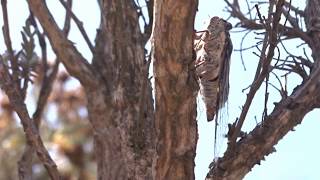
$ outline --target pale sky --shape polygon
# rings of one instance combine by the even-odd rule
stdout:
[[[290,132],[276,147],[277,152],[270,155],[262,162],[260,166],[256,165],[252,170],[245,178],[245,180],[309,180],[320,179],[320,174],[317,172],[320,160],[318,153],[320,150],[320,146],[316,143],[320,137],[319,129],[320,125],[319,119],[320,111],[316,110],[306,116],[302,124],[297,127],[294,132]],[[234,121],[240,114],[240,108],[243,104],[245,100],[245,94],[240,91],[248,86],[251,82],[255,72],[255,67],[257,63],[257,57],[251,54],[255,49],[245,51],[244,60],[248,71],[244,71],[241,63],[240,54],[237,52],[233,52],[231,60],[230,89],[228,116],[229,122]],[[213,158],[213,146],[214,122],[207,123],[205,116],[205,110],[202,101],[198,100],[199,104],[198,111],[198,118],[199,138],[195,170],[196,176],[196,180],[203,180],[208,170],[208,166]],[[99,23],[99,10],[98,12],[96,1],[74,1],[73,9],[76,15],[82,20],[91,40],[94,41],[94,37]],[[28,14],[26,1],[16,0],[8,0],[9,9],[11,34],[14,48],[19,50],[21,41],[20,31]],[[229,17],[227,13],[223,11],[225,4],[223,0],[200,0],[195,26],[197,30],[201,30],[205,21],[214,16],[219,16],[225,18]],[[263,93],[261,90],[255,98],[244,126],[245,130],[252,129],[256,124],[254,117],[256,116],[258,121],[260,121],[263,101]],[[77,47],[83,55],[89,59],[92,57],[80,34],[73,24],[70,39],[75,42]],[[49,7],[57,19],[63,19],[64,15],[64,10],[57,0],[47,0]],[[239,49],[240,41],[244,34],[236,33],[231,33],[234,49]],[[269,112],[271,112],[272,107],[272,102],[280,100],[278,95],[276,91],[271,94]],[[256,42],[251,33],[243,47],[248,47]],[[296,50],[295,45],[300,43],[293,40],[287,48],[292,49],[298,54],[302,50]],[[304,1],[300,0],[292,0],[292,2],[303,9],[304,5]],[[5,49],[2,36],[0,36],[0,52],[4,52]],[[300,82],[299,78],[293,78],[289,80],[292,84]],[[3,25],[1,12],[0,24]],[[54,55],[52,52],[49,56],[54,59]],[[220,149],[223,154],[223,144]],[[229,21],[234,24],[234,21]],[[231,31],[236,31],[236,28]],[[246,1],[239,1],[244,3]]]

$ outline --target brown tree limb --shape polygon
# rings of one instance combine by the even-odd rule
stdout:
[[[240,20],[239,26],[247,29],[254,30],[258,30],[265,29],[264,25],[262,24],[257,23],[254,19],[249,19],[241,12],[239,7],[236,7],[227,0],[225,0],[225,1],[230,9],[229,11],[230,11],[231,16]],[[302,31],[300,28],[296,28],[284,26],[280,24],[278,28],[281,33],[282,31],[282,35],[286,37],[286,39],[288,39],[299,38],[305,42],[310,46],[312,46],[312,39],[308,36],[306,32]]]
[[[17,113],[20,119],[26,136],[27,142],[29,144],[35,149],[40,161],[42,162],[52,180],[59,180],[60,176],[55,163],[50,156],[44,145],[37,129],[30,117],[23,99],[17,87],[8,71],[4,65],[1,58],[0,67],[0,85],[7,95],[13,108]]]
[[[223,157],[218,159],[215,166],[210,170],[206,180],[240,180],[249,172],[254,165],[259,164],[262,159],[263,161],[265,156],[275,151],[273,147],[291,130],[297,125],[301,123],[305,115],[316,107],[319,107],[320,95],[319,93],[320,89],[320,83],[319,79],[320,75],[320,68],[318,67],[307,81],[302,85],[297,87],[291,96],[281,100],[276,106],[272,113],[266,117],[265,121],[257,126],[247,135],[239,140],[236,144],[234,149],[228,148]]]
[[[84,85],[94,86],[96,85],[94,80],[95,78],[92,68],[85,58],[81,54],[76,48],[71,41],[69,41],[63,32],[59,28],[51,14],[48,9],[44,1],[40,0],[34,0],[32,1],[28,1],[29,7],[33,13],[37,18],[44,29],[49,39],[53,49],[70,74],[75,77]]]
[[[268,51],[266,55],[265,56],[265,51],[262,51],[261,54],[259,62],[259,65],[261,61],[261,66],[262,68],[261,73],[259,67],[257,70],[258,76],[257,76],[252,84],[242,111],[238,120],[235,125],[235,130],[232,136],[229,140],[230,142],[230,148],[233,148],[239,135],[244,121],[251,104],[252,101],[257,91],[260,87],[267,75],[268,77],[270,64],[274,55],[274,51],[277,45],[278,41],[278,27],[280,19],[282,7],[284,3],[284,0],[279,0],[277,3],[275,12],[272,20],[272,24],[271,28],[269,32],[267,32],[265,40],[269,41],[267,42],[269,43],[264,43],[265,47],[262,48],[265,49],[268,44]]]
[[[301,85],[297,86],[289,98],[286,94],[287,90],[281,87],[282,99],[275,107],[270,115],[266,116],[263,122],[255,127],[249,134],[242,136],[239,141],[234,140],[235,144],[229,144],[228,148],[223,157],[214,162],[207,176],[208,180],[218,179],[229,180],[233,180],[242,179],[251,169],[254,165],[259,164],[262,159],[267,155],[275,151],[274,146],[291,130],[297,125],[301,123],[305,115],[315,108],[319,108],[320,97],[319,93],[320,87],[320,83],[319,79],[320,73],[320,68],[319,64],[320,54],[317,49],[319,49],[320,45],[319,41],[320,35],[318,28],[314,28],[319,21],[312,22],[312,20],[317,19],[320,14],[319,7],[320,5],[318,0],[307,1],[315,4],[312,5],[308,4],[305,12],[307,17],[311,19],[307,21],[308,34],[304,33],[302,40],[305,40],[313,51],[314,65],[310,60],[300,59],[295,56],[291,64],[285,59],[283,65],[290,67],[289,71],[295,71],[303,76],[304,80]],[[273,52],[264,55],[266,50],[262,49],[260,58],[264,58],[261,64],[261,70],[257,69],[257,77],[251,86],[250,90],[257,88],[255,82],[259,80],[263,81],[263,75],[271,71],[270,64],[273,57]],[[285,25],[279,25],[278,29],[280,33],[277,35],[276,31],[267,31],[268,39],[275,42],[268,42],[269,46],[268,51],[274,51],[276,44],[281,38],[276,36],[286,36],[281,27],[285,27]],[[300,64],[310,67],[311,71],[309,76]],[[273,22],[271,27],[273,28],[275,21],[281,14],[273,13]],[[234,127],[231,127],[228,134],[235,135],[240,133],[234,133],[235,130],[240,131]],[[233,16],[241,11],[236,12],[239,8],[232,7]],[[239,18],[242,25],[245,24],[246,18],[241,19],[237,16],[234,16]],[[255,28],[253,25],[245,27],[251,30]],[[275,67],[280,60],[278,58]],[[299,59],[301,63],[296,60],[295,58]],[[279,9],[278,4],[276,9],[283,10]],[[236,140],[237,137],[233,136]],[[239,120],[237,125],[239,126]]]
[[[47,101],[52,89],[52,86],[57,74],[60,61],[57,59],[52,68],[52,72],[48,75],[47,49],[47,46],[45,40],[45,34],[41,33],[33,16],[32,12],[30,12],[29,20],[33,26],[38,37],[41,50],[42,68],[42,73],[43,77],[40,91],[37,103],[35,112],[33,114],[32,119],[34,124],[39,131],[42,115],[46,105]],[[32,163],[33,165],[33,155],[35,151],[34,147],[33,147],[28,144],[26,144],[24,151],[18,163],[18,174],[20,180],[32,180],[33,178]],[[71,16],[67,11],[64,24],[63,31],[67,36],[69,32],[70,28]],[[68,0],[66,5],[71,6],[72,4],[72,0]]]
[[[4,26],[2,28],[4,38],[6,47],[8,52],[10,63],[11,61],[11,65],[13,77],[14,82],[19,86],[20,86],[19,75],[19,69],[17,57],[15,56],[14,51],[12,47],[12,44],[10,36],[10,32],[7,8],[7,0],[1,0],[2,11],[3,17]]]
[[[53,68],[53,72],[47,77],[44,78],[40,92],[39,98],[37,104],[36,110],[33,115],[32,118],[33,122],[35,126],[38,130],[39,132],[39,128],[41,121],[42,114],[46,104],[48,96],[50,95],[53,82],[56,76],[58,69],[59,62],[57,60]],[[22,180],[32,180],[33,174],[32,170],[33,158],[33,153],[35,152],[35,148],[31,146],[27,143],[26,146],[22,155],[18,163],[18,169],[19,179]]]
[[[287,0],[284,4],[285,7],[294,11],[294,12],[302,17],[305,17],[305,14],[303,10],[301,10],[298,8],[292,5],[291,2],[287,2]]]
[[[59,0],[60,2],[64,7],[66,9],[67,15],[71,17],[77,26],[84,39],[88,46],[91,52],[94,53],[94,47],[91,42],[83,26],[83,22],[80,21],[77,17],[72,11],[71,7],[67,5],[67,3],[63,0]]]

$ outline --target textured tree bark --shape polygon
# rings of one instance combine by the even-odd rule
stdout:
[[[98,169],[98,179],[117,179],[121,180],[126,179],[152,179],[152,165],[155,154],[155,134],[153,105],[151,89],[151,85],[148,79],[148,65],[145,60],[143,38],[139,28],[137,11],[134,7],[133,1],[119,0],[102,0],[98,2],[101,9],[102,17],[100,27],[96,39],[96,45],[92,65],[95,72],[98,83],[98,87],[85,87],[88,100],[88,108],[92,125],[94,130],[95,152],[97,157]]]
[[[102,0],[98,1],[101,9],[101,24],[98,30],[92,64],[87,63],[87,62],[58,27],[52,16],[48,10],[44,1],[38,0],[28,1],[31,10],[38,19],[46,33],[55,52],[70,74],[79,79],[86,92],[89,117],[93,128],[95,145],[95,153],[98,165],[98,179],[110,179],[114,180],[133,179],[152,179],[152,165],[155,154],[155,137],[154,112],[151,89],[151,84],[148,79],[148,64],[145,60],[144,47],[144,41],[139,28],[137,10],[134,5],[134,1],[116,0]]]
[[[154,20],[152,42],[153,46],[154,76],[155,80],[156,112],[155,116],[158,141],[157,144],[157,157],[154,178],[158,180],[171,179],[180,180],[194,179],[194,159],[196,150],[197,136],[196,111],[196,99],[198,87],[194,75],[193,53],[192,53],[194,26],[194,20],[198,2],[191,0],[180,1],[172,0],[164,1],[156,0],[154,8]]]
[[[46,6],[43,0],[28,1],[30,8],[40,22],[47,34],[53,49],[70,74],[78,78],[85,89],[87,97],[89,115],[94,134],[96,156],[98,164],[98,179],[194,179],[194,161],[197,138],[196,111],[196,98],[198,87],[194,75],[194,69],[192,48],[193,44],[193,25],[198,1],[180,1],[172,0],[164,2],[160,1],[155,2],[154,43],[154,59],[156,95],[156,113],[157,135],[160,141],[156,141],[151,85],[147,77],[148,71],[147,64],[144,59],[144,38],[141,34],[139,27],[137,12],[133,1],[117,0],[98,0],[101,11],[101,24],[97,34],[93,60],[91,65],[86,61],[58,27],[55,21]],[[155,154],[155,143],[157,143],[157,162],[154,164]]]

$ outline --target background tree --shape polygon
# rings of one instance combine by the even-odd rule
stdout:
[[[95,43],[91,43],[80,21],[71,10],[72,1],[60,1],[66,10],[65,25],[60,29],[44,1],[36,0],[28,1],[30,14],[23,29],[22,51],[14,51],[11,44],[10,32],[5,0],[1,0],[4,23],[3,31],[7,52],[1,56],[0,75],[0,83],[10,102],[2,97],[2,130],[4,140],[13,139],[1,153],[8,154],[10,149],[18,149],[14,153],[24,152],[19,162],[18,172],[20,179],[44,178],[44,174],[34,173],[36,165],[43,164],[52,179],[69,178],[75,174],[84,179],[94,178],[91,162],[97,160],[97,179],[194,179],[194,161],[197,139],[196,106],[197,85],[194,79],[192,49],[195,17],[198,1],[146,1],[142,4],[138,2],[118,0],[98,1],[101,12],[101,23],[97,32]],[[207,179],[242,179],[253,166],[274,150],[273,146],[289,131],[303,120],[304,115],[319,106],[319,69],[317,51],[319,43],[317,9],[319,3],[315,0],[307,1],[307,10],[301,11],[289,2],[278,0],[267,3],[266,13],[260,9],[263,4],[253,4],[247,3],[250,14],[242,13],[243,7],[238,1],[227,2],[230,14],[241,22],[235,26],[253,30],[260,30],[263,40],[257,44],[259,61],[256,75],[250,88],[240,116],[230,127],[228,134],[228,147],[224,156],[213,162]],[[265,90],[265,106],[262,120],[249,134],[241,133],[241,128],[253,98],[264,83]],[[276,72],[278,79],[282,70],[286,75],[295,73],[301,76],[302,82],[291,91],[283,83],[278,88],[282,98],[275,106],[271,113],[268,113],[268,87],[274,86],[271,77]],[[312,51],[312,60],[304,56],[297,56],[285,50],[281,51],[289,54],[285,58],[276,51],[285,40],[284,38],[299,38],[305,42]],[[93,55],[92,60],[86,59],[68,38],[70,21],[75,22]],[[74,169],[59,172],[42,141],[58,144],[56,155],[65,156]],[[149,77],[150,56],[144,48],[151,34],[153,67],[155,89],[155,103],[152,96],[152,89]],[[83,88],[69,90],[65,88],[69,81],[67,74],[58,74],[59,61],[63,64],[69,74],[79,80]],[[25,105],[28,87],[33,80],[32,90],[38,95],[35,111],[32,116]],[[18,131],[14,121],[14,110],[20,118],[27,144],[24,150],[20,147],[24,142],[22,133],[11,133]],[[61,119],[58,124],[45,121],[39,130],[40,119],[49,119],[53,107],[57,107],[56,112]],[[47,62],[46,38],[57,56],[54,63]],[[41,50],[39,59],[34,52],[36,39]],[[93,135],[94,155],[90,154],[90,135]],[[15,175],[7,172],[6,177],[14,179]],[[38,157],[32,161],[32,151]],[[145,25],[139,26],[139,18],[143,21]],[[15,166],[11,160],[6,167]],[[85,122],[86,118],[90,121],[90,126]],[[300,24],[305,19],[306,26]],[[17,158],[15,154],[9,156]],[[45,130],[50,132],[42,134]]]

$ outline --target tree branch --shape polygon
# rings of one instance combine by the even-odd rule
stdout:
[[[38,99],[35,112],[33,114],[32,119],[34,124],[39,131],[42,115],[46,105],[47,101],[52,89],[52,86],[57,74],[60,62],[57,58],[55,63],[52,68],[52,72],[48,75],[47,49],[47,46],[45,41],[45,37],[44,33],[41,33],[31,11],[30,10],[30,15],[28,19],[34,28],[39,40],[39,44],[41,49],[42,71],[43,79],[41,85],[40,93]],[[33,160],[35,149],[27,143],[26,145],[24,151],[18,163],[18,167],[19,179],[24,180],[31,180],[33,175],[32,168]],[[64,34],[67,36],[69,32],[71,19],[70,13],[66,13],[65,21],[63,29]],[[68,0],[66,5],[71,6],[72,4],[72,0]]]
[[[219,179],[228,180],[235,180],[242,179],[251,169],[254,165],[259,164],[262,159],[263,161],[265,156],[275,151],[273,147],[275,145],[291,130],[297,125],[301,123],[305,115],[319,105],[320,95],[319,93],[320,89],[320,83],[319,79],[320,75],[320,68],[318,67],[307,81],[302,85],[298,86],[292,94],[292,95],[284,99],[278,103],[272,113],[266,117],[265,121],[257,126],[247,135],[239,140],[236,144],[236,149],[232,149],[228,148],[223,158],[219,158],[214,167],[208,172],[207,180],[215,180]]]
[[[261,52],[259,63],[259,65],[261,61],[262,72],[261,70],[261,73],[259,68],[257,68],[257,72],[258,76],[257,76],[252,84],[242,111],[239,118],[238,122],[235,125],[235,130],[232,136],[229,140],[231,148],[233,148],[236,142],[237,138],[240,133],[241,129],[242,126],[253,99],[257,91],[260,87],[262,83],[269,73],[269,69],[271,61],[274,55],[274,51],[277,45],[279,39],[278,38],[278,27],[280,19],[281,14],[282,14],[281,10],[284,2],[284,0],[279,0],[276,6],[276,10],[273,17],[272,25],[271,29],[267,32],[265,36],[266,36],[265,41],[268,41],[268,43],[264,43],[264,48],[263,46],[264,51]],[[269,46],[267,55],[265,55],[265,51],[267,47],[268,46]]]
[[[256,20],[248,19],[240,12],[240,7],[236,4],[232,4],[226,1],[231,9],[231,15],[240,20],[240,26],[251,30],[256,29],[266,29],[265,39],[262,47],[259,64],[256,73],[255,79],[251,86],[249,93],[242,112],[239,119],[234,125],[229,127],[228,136],[231,136],[229,145],[223,157],[214,162],[207,176],[207,180],[219,179],[228,180],[235,180],[242,179],[251,169],[255,164],[259,164],[262,159],[267,155],[275,151],[274,146],[291,130],[297,125],[301,123],[306,114],[319,106],[320,96],[319,92],[320,88],[320,65],[305,59],[301,59],[293,55],[293,61],[288,62],[287,59],[283,60],[278,59],[274,66],[281,66],[276,64],[280,61],[283,62],[282,66],[289,67],[288,72],[294,71],[302,76],[304,80],[301,84],[294,89],[290,97],[287,96],[287,90],[286,85],[279,90],[282,96],[282,100],[274,105],[275,107],[270,115],[265,114],[264,121],[253,129],[249,134],[245,134],[238,139],[241,127],[256,91],[259,89],[264,79],[274,67],[270,67],[270,63],[273,58],[275,47],[276,49],[281,36],[285,36],[289,37],[287,32],[288,28],[285,24],[287,20],[294,25],[294,19],[287,19],[283,25],[278,24],[281,13],[288,17],[291,6],[288,11],[284,11],[283,6],[288,6],[284,0],[268,2],[271,4],[276,2],[276,10],[273,14],[270,6],[267,20],[262,15],[260,19],[261,24],[257,24]],[[313,57],[317,63],[320,56],[318,52],[319,46],[316,42],[320,42],[318,38],[320,37],[317,30],[313,31],[304,32],[299,28],[294,27],[288,30],[293,30],[299,33],[294,35],[297,35],[309,45],[313,51]],[[309,13],[318,17],[318,6],[311,6],[316,10]],[[309,67],[312,70],[309,76],[303,66]],[[311,27],[309,23],[306,27]],[[272,18],[269,17],[272,12]]]
[[[305,17],[305,14],[303,10],[299,10],[299,8],[292,6],[291,2],[289,2],[285,1],[284,6],[289,9],[293,10],[294,12],[302,17]]]
[[[62,5],[63,5],[67,12],[67,15],[71,16],[71,17],[77,26],[84,39],[88,46],[91,52],[94,53],[94,47],[90,41],[90,40],[83,26],[83,22],[81,22],[73,12],[72,13],[71,7],[68,6],[66,2],[63,1],[65,0],[59,0]]]
[[[17,85],[13,83],[13,80],[7,69],[4,66],[3,61],[4,60],[0,59],[0,84],[1,88],[5,91],[9,99],[11,104],[18,115],[21,121],[24,131],[26,135],[27,142],[35,149],[40,160],[48,172],[50,177],[54,180],[59,180],[60,176],[55,163],[50,156],[43,143],[38,131],[36,127],[33,123],[29,115],[25,104],[23,103],[24,101],[18,89]]]
[[[95,77],[91,66],[75,47],[72,42],[68,40],[64,33],[60,30],[51,14],[48,9],[44,1],[40,0],[34,0],[30,1],[27,1],[32,12],[37,17],[46,33],[54,50],[58,57],[62,62],[70,74],[78,79],[83,85],[96,86],[95,81],[92,80],[96,78]]]
[[[225,1],[230,9],[230,13],[232,17],[238,18],[240,21],[239,26],[244,28],[252,30],[256,30],[265,29],[264,25],[263,24],[259,24],[253,19],[249,19],[241,12],[239,6],[238,8],[236,7],[227,0],[225,0]],[[281,35],[286,36],[287,39],[299,38],[304,41],[311,47],[313,43],[311,38],[307,35],[308,34],[300,29],[301,28],[288,27],[280,24],[278,28],[280,29],[278,30],[284,34]]]
[[[10,63],[11,61],[11,65],[14,83],[17,83],[18,86],[20,86],[19,75],[19,69],[17,57],[14,55],[14,51],[13,50],[10,36],[10,32],[7,8],[7,0],[1,0],[2,11],[3,15],[3,19],[4,25],[2,28],[4,38],[6,47],[8,52],[9,58]]]

